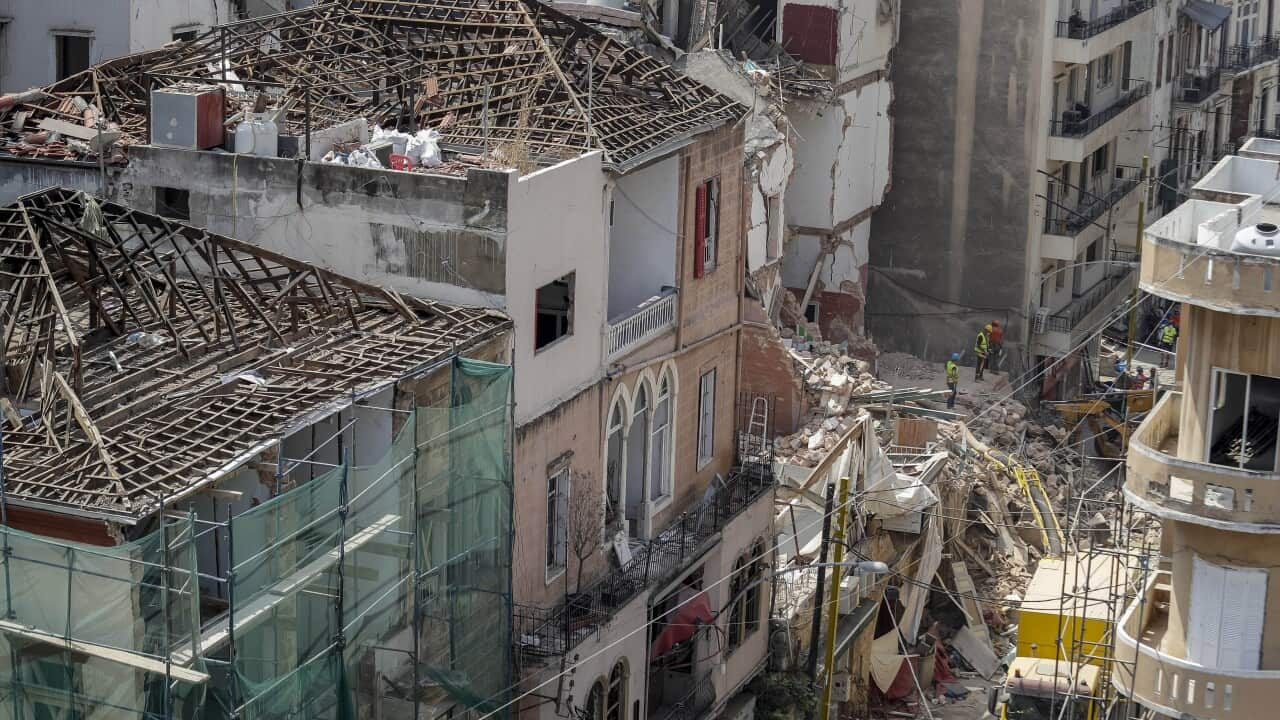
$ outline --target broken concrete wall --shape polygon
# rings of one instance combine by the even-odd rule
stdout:
[[[835,342],[850,341],[864,333],[866,264],[868,256],[871,223],[865,220],[835,239],[816,234],[797,232],[788,246],[783,265],[783,284],[796,300],[796,308],[800,308],[812,279],[813,288],[808,301],[816,304],[816,319],[823,338]],[[820,261],[815,279],[810,274]]]
[[[1045,131],[1038,119],[1042,60],[1046,5],[1028,0],[997,3],[984,0],[919,0],[904,5],[894,73],[894,181],[882,207],[873,217],[869,305],[893,314],[870,316],[870,332],[880,346],[935,359],[970,345],[978,327],[994,318],[1009,324],[1009,344],[1021,337],[1025,306],[1030,210],[1037,166],[1037,144]]]
[[[465,177],[421,175],[279,159],[139,146],[131,149],[130,160],[111,198],[144,211],[155,211],[157,195],[166,188],[187,192],[190,223],[367,281],[417,296],[470,305],[501,304],[506,288],[508,173],[474,169]]]
[[[761,72],[751,72],[725,52],[707,50],[684,56],[679,67],[692,78],[725,94],[751,109],[744,122],[743,155],[748,178],[746,245],[746,266],[765,308],[773,307],[775,295],[781,288],[777,267],[785,240],[785,221],[788,187],[795,171],[795,137],[787,131],[777,91],[770,76]]]
[[[740,378],[740,394],[747,397],[762,396],[768,398],[773,416],[771,431],[773,436],[793,434],[808,411],[804,384],[792,358],[777,331],[772,325],[761,323],[744,323],[742,334],[741,351],[742,372]]]
[[[83,163],[61,162],[45,162],[7,158],[0,160],[0,204],[7,205],[17,201],[21,196],[56,186],[78,189],[97,194],[103,194],[102,174],[97,166]],[[107,169],[106,176],[109,186],[116,173],[116,169]]]

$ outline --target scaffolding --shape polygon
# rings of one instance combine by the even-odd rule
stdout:
[[[454,357],[449,360],[440,400],[408,409],[372,408],[393,415],[391,447],[375,465],[354,463],[344,427],[321,444],[336,443],[341,461],[315,476],[317,447],[305,458],[276,460],[275,497],[219,520],[173,511],[161,497],[158,528],[139,539],[104,549],[2,528],[5,592],[0,651],[0,718],[316,718],[465,716],[501,710],[511,681],[510,574],[512,532],[511,367]],[[223,547],[228,563],[209,569],[200,558]],[[389,696],[400,710],[371,707]]]
[[[1117,492],[1113,500],[1103,496],[1109,491],[1117,491],[1124,485],[1124,464],[1117,464],[1094,483],[1086,493],[1074,498],[1068,495],[1061,521],[1069,528],[1068,539],[1074,546],[1075,562],[1065,563],[1058,612],[1059,624],[1054,672],[1074,675],[1075,669],[1090,665],[1100,667],[1098,688],[1091,694],[1084,694],[1079,683],[1071,682],[1069,692],[1051,698],[1051,717],[1058,718],[1066,706],[1083,699],[1105,710],[1101,717],[1124,719],[1132,717],[1133,707],[1117,692],[1115,677],[1117,673],[1132,677],[1139,654],[1131,661],[1119,658],[1115,652],[1116,632],[1128,604],[1144,590],[1158,566],[1158,548],[1153,546],[1148,528],[1153,518],[1126,502],[1123,492]],[[1110,523],[1100,527],[1077,527],[1076,519],[1092,517],[1097,512],[1110,513]],[[1101,620],[1103,631],[1100,637],[1090,637],[1089,622],[1067,622],[1067,618],[1083,618],[1091,612]],[[1107,481],[1114,474],[1114,483]]]

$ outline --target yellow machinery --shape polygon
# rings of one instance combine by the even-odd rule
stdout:
[[[1017,483],[1027,499],[1030,506],[1033,518],[1042,535],[1043,546],[1047,557],[1060,557],[1064,554],[1066,545],[1065,537],[1061,529],[1059,519],[1053,508],[1038,472],[1033,466],[1020,464],[1012,457],[989,451],[983,455],[991,467]]]
[[[1129,430],[1124,421],[1124,410],[1126,403],[1129,416],[1148,411],[1153,407],[1154,389],[1135,390],[1113,390],[1103,397],[1046,403],[1062,414],[1066,424],[1073,429],[1082,425],[1087,428],[1089,436],[1093,438],[1100,455],[1113,459],[1123,459],[1127,446]]]
[[[1074,660],[1100,666],[1105,663],[1105,654],[1100,646],[1110,640],[1110,618],[1109,607],[1114,601],[1113,594],[1120,592],[1122,588],[1112,588],[1115,558],[1108,554],[1094,554],[1041,559],[1021,604],[1018,635],[1017,656],[1023,658]]]

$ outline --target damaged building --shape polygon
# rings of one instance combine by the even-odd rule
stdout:
[[[219,27],[193,42],[111,61],[15,100],[2,159],[6,195],[51,182],[100,194],[116,203],[184,221],[379,287],[394,296],[498,311],[511,317],[513,538],[509,598],[507,649],[513,675],[494,672],[486,693],[462,684],[465,669],[395,687],[442,716],[451,698],[471,692],[470,709],[542,718],[570,712],[659,718],[695,707],[701,716],[723,713],[763,666],[767,651],[768,577],[740,598],[722,578],[763,567],[751,555],[772,537],[773,474],[765,449],[765,410],[751,447],[740,441],[740,377],[750,192],[743,164],[745,106],[578,20],[537,2],[450,4],[346,0]],[[686,606],[706,611],[704,629],[688,636],[672,618]]]
[[[1159,215],[1154,194],[1142,195],[1139,176],[1145,156],[1153,170],[1170,154],[1165,132],[1169,96],[1155,74],[1169,72],[1157,54],[1176,21],[1164,2],[1125,0],[1087,4],[1058,0],[1010,4],[922,2],[904,6],[896,76],[895,181],[873,223],[871,304],[894,312],[872,321],[870,331],[882,346],[937,360],[959,351],[972,364],[975,334],[992,319],[1005,325],[1010,360],[1027,363],[1010,369],[1041,369],[1064,357],[1075,371],[1056,374],[1048,392],[1071,396],[1085,378],[1097,376],[1097,324],[1132,291],[1137,214],[1144,202],[1148,221]]]
[[[512,475],[506,448],[511,436],[510,320],[495,311],[463,308],[394,293],[220,235],[67,189],[54,188],[25,196],[3,209],[5,317],[3,532],[5,588],[0,659],[6,717],[403,717],[424,706],[438,713],[500,691],[507,685],[506,629],[476,630],[483,617],[509,612]]]

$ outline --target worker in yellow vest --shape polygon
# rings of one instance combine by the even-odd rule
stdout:
[[[985,328],[979,330],[975,341],[974,350],[977,357],[977,363],[975,369],[975,381],[982,380],[984,371],[987,365],[989,349],[989,340]]]
[[[947,402],[948,409],[954,409],[958,390],[959,372],[957,363],[960,359],[960,353],[953,353],[945,365],[946,383],[951,393],[948,397]]]
[[[1161,367],[1165,368],[1169,367],[1169,358],[1176,352],[1176,344],[1178,333],[1178,327],[1171,322],[1166,322],[1160,329],[1158,338],[1161,350]]]

